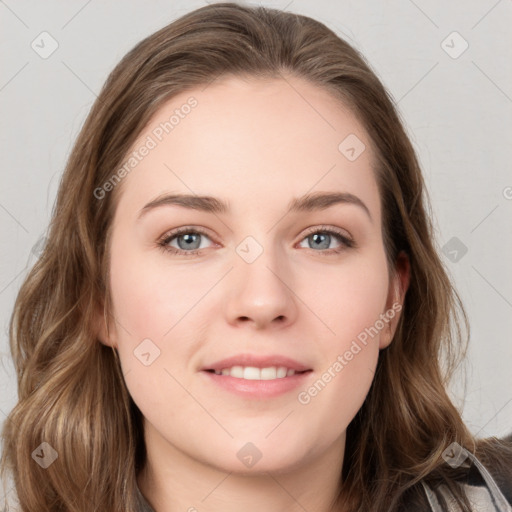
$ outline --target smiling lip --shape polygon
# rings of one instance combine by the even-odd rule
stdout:
[[[201,369],[201,373],[207,378],[209,383],[213,383],[228,391],[244,398],[262,399],[274,397],[290,391],[304,383],[312,372],[311,368],[293,359],[284,356],[276,355],[265,356],[246,354],[240,354],[216,362]],[[221,371],[226,368],[231,368],[235,366],[260,368],[277,367],[284,367],[295,370],[296,374],[285,377],[267,380],[249,380],[228,375],[218,375],[213,371]]]
[[[230,368],[234,366],[264,368],[273,366],[278,367],[280,366],[300,372],[311,370],[311,368],[292,359],[284,356],[276,355],[263,356],[259,355],[243,354],[239,354],[213,363],[202,368],[202,370],[215,370],[220,371],[226,368]]]
[[[306,380],[312,372],[311,370],[285,377],[271,380],[249,380],[223,375],[219,375],[209,371],[204,370],[199,373],[206,377],[208,383],[212,383],[229,392],[245,399],[266,399],[278,396],[291,391],[299,386],[305,387]]]

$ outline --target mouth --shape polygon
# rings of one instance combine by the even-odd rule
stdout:
[[[313,370],[306,365],[291,358],[281,355],[272,355],[250,354],[246,353],[236,355],[217,361],[202,368],[202,370],[214,373],[218,375],[230,376],[236,378],[242,378],[248,380],[269,380],[288,377],[298,373],[302,373]]]
[[[218,375],[227,376],[239,379],[250,380],[272,380],[285,378],[310,372],[313,370],[307,370],[299,371],[292,368],[288,368],[284,366],[274,367],[263,367],[263,368],[247,366],[234,366],[227,368],[220,370],[209,369],[204,371]]]
[[[289,392],[300,385],[304,385],[309,374],[313,373],[313,369],[290,358],[282,356],[262,356],[246,354],[241,354],[236,356],[218,361],[201,369],[201,374],[205,375],[209,383],[213,383],[222,389],[246,398],[264,399],[274,397]]]

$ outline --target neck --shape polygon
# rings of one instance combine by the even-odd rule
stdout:
[[[243,474],[238,472],[213,466],[188,455],[163,439],[146,424],[145,434],[147,457],[145,466],[137,478],[139,489],[156,512],[174,512],[178,511],[197,512],[204,510],[211,512],[233,512],[241,510],[248,512],[259,512],[263,509],[267,512],[303,512],[308,509],[317,512],[337,512],[335,500],[339,490],[345,442],[345,434],[332,445],[322,454],[313,459],[301,460],[292,468],[247,473]]]

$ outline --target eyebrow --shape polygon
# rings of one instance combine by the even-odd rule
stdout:
[[[164,206],[177,206],[189,209],[218,214],[225,214],[229,212],[230,208],[229,203],[212,196],[203,196],[187,194],[166,194],[157,197],[145,205],[139,212],[138,219],[142,217],[148,212],[156,208]],[[326,209],[337,204],[351,204],[362,208],[372,221],[372,217],[368,208],[362,200],[353,194],[345,192],[316,192],[292,199],[288,206],[287,213],[309,212]]]

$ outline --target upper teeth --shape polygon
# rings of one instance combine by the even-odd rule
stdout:
[[[246,366],[248,367],[236,366],[222,369],[222,371],[214,370],[217,375],[223,375],[250,380],[270,380],[295,375],[295,370],[280,366],[281,367],[269,367],[261,368]]]

